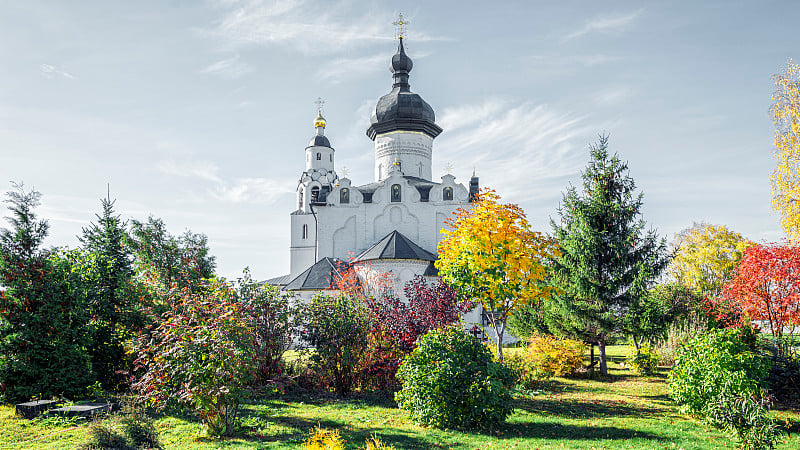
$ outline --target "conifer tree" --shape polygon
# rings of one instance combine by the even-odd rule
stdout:
[[[61,396],[72,398],[82,395],[92,381],[89,358],[84,350],[89,343],[87,328],[86,302],[82,284],[72,265],[72,255],[41,248],[49,229],[47,221],[38,219],[34,210],[40,203],[41,194],[35,190],[25,191],[22,185],[14,184],[15,190],[7,193],[10,214],[7,219],[12,228],[0,230],[0,400],[8,402],[28,401],[35,396],[42,398]]]
[[[93,370],[104,388],[115,390],[121,389],[126,378],[127,361],[123,344],[131,336],[129,332],[139,316],[135,309],[136,300],[131,284],[133,274],[132,259],[125,222],[114,214],[114,201],[107,198],[101,200],[102,212],[96,215],[96,223],[91,223],[89,227],[82,229],[82,236],[78,236],[84,250],[82,271],[88,290],[89,309],[92,319],[90,325],[92,341],[89,351],[92,359]]]
[[[549,301],[547,322],[551,330],[565,335],[578,336],[599,347],[601,374],[607,375],[605,348],[607,340],[612,333],[631,331],[625,329],[625,323],[636,323],[630,316],[641,308],[648,289],[664,269],[668,261],[666,241],[658,238],[654,230],[644,231],[645,223],[641,217],[642,193],[636,194],[634,181],[628,174],[628,167],[616,155],[608,156],[608,136],[601,136],[598,144],[591,146],[591,160],[583,175],[583,191],[579,192],[573,185],[568,189],[559,208],[560,222],[551,221],[561,252],[553,261],[552,284],[559,290]]]

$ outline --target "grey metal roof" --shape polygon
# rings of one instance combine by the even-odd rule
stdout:
[[[284,286],[286,290],[318,290],[332,288],[332,284],[335,280],[335,276],[338,272],[346,267],[347,263],[333,258],[325,257],[304,271]]]
[[[285,275],[269,279],[264,282],[268,284],[276,286],[282,286],[286,285],[290,280],[291,282],[291,274],[287,274]]]
[[[427,276],[434,277],[439,276],[439,273],[437,268],[435,267],[434,262],[430,262],[428,266],[423,274],[423,276]]]
[[[355,261],[361,261],[383,259],[412,259],[430,261],[435,261],[437,256],[425,250],[416,244],[399,232],[395,230],[356,257]]]
[[[367,131],[367,135],[373,140],[379,134],[397,130],[421,131],[435,138],[442,132],[442,128],[435,124],[435,114],[431,106],[417,94],[410,91],[409,74],[413,66],[411,58],[406,55],[402,39],[400,39],[398,51],[393,57],[390,66],[394,79],[393,90],[379,99],[371,117],[371,124]]]
[[[325,136],[315,135],[310,141],[308,147],[316,146],[320,146],[332,148],[329,139]]]

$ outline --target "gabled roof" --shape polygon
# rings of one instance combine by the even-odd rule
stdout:
[[[304,271],[285,286],[285,290],[318,290],[331,288],[334,277],[338,272],[346,263],[336,259],[325,257]]]
[[[412,259],[430,261],[434,261],[438,258],[433,254],[425,250],[416,244],[399,232],[395,230],[356,257],[355,261],[361,261],[381,259]]]

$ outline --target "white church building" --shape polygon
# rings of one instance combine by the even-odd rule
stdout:
[[[335,289],[336,272],[348,263],[353,264],[360,279],[369,288],[373,276],[390,281],[395,294],[402,298],[405,284],[419,274],[431,279],[438,279],[434,263],[445,222],[460,207],[468,207],[479,188],[478,178],[473,174],[468,186],[456,182],[455,177],[449,174],[433,181],[432,168],[433,142],[443,130],[435,122],[434,110],[421,96],[410,90],[409,75],[413,66],[411,58],[406,54],[401,36],[397,52],[391,59],[390,68],[394,80],[391,92],[378,99],[366,134],[374,143],[374,181],[358,185],[347,178],[338,176],[335,166],[335,149],[325,134],[326,122],[320,111],[314,123],[316,133],[305,149],[305,167],[297,186],[296,209],[291,215],[290,273],[267,281],[295,294],[298,299],[309,298],[321,290]],[[464,317],[466,322],[482,324],[480,308]]]

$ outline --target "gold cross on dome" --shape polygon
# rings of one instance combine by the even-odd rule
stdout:
[[[314,103],[317,105],[319,115],[322,115],[323,105],[324,107],[325,101],[319,97],[318,98]]]
[[[452,172],[454,168],[452,164],[448,163],[447,163],[444,169],[446,171],[444,172],[448,174],[452,173]]]
[[[395,39],[404,39],[407,34],[407,25],[411,23],[405,20],[402,13],[400,13],[397,21],[393,22],[393,24],[395,27]]]

